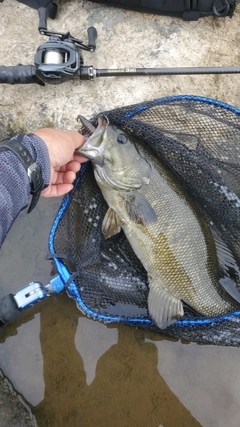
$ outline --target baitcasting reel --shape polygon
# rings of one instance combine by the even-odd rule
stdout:
[[[38,9],[39,17],[39,25],[38,29],[41,35],[49,36],[49,40],[38,48],[34,60],[34,65],[0,66],[0,83],[17,84],[23,84],[36,83],[42,85],[46,83],[51,84],[59,84],[71,79],[92,79],[93,75],[93,67],[83,67],[83,61],[82,50],[93,52],[96,48],[97,30],[93,27],[89,27],[87,31],[88,33],[88,44],[84,44],[83,41],[71,36],[70,32],[65,33],[50,31],[47,28],[47,18],[49,13],[47,7],[41,7]]]
[[[49,36],[49,41],[39,47],[35,56],[34,61],[36,68],[36,75],[43,83],[59,84],[68,80],[76,78],[80,78],[80,71],[83,65],[83,57],[81,51],[82,50],[93,52],[96,48],[97,30],[93,27],[88,27],[88,44],[86,45],[80,40],[71,36],[70,32],[65,33],[49,31],[47,29],[47,9],[43,7],[38,9],[39,17],[39,32],[43,35]]]

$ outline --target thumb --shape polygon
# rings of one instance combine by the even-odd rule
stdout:
[[[84,136],[78,132],[76,131],[70,131],[72,132],[68,132],[70,133],[72,138],[73,148],[75,150],[81,146],[83,145],[86,140]]]

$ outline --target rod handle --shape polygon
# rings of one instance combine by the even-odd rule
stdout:
[[[36,67],[32,65],[22,65],[20,64],[16,66],[0,66],[0,84],[2,83],[13,84],[26,84],[37,83],[41,85],[44,85],[44,83],[40,81],[36,75]]]
[[[9,294],[4,297],[0,299],[0,326],[1,326],[17,318],[22,314],[22,310],[18,308],[13,294]]]

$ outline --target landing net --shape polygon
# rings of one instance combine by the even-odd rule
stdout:
[[[163,331],[157,328],[149,317],[147,308],[148,284],[146,272],[132,250],[123,232],[105,242],[101,230],[101,226],[107,207],[94,178],[92,166],[89,161],[83,166],[75,183],[74,189],[65,198],[52,227],[49,239],[49,250],[54,259],[59,274],[66,286],[68,294],[75,299],[80,310],[89,317],[105,322],[117,322],[135,326],[185,340],[211,344],[240,346],[240,311],[213,318],[202,318],[186,307],[184,317]],[[111,124],[115,124],[150,146],[174,173],[201,210],[207,222],[219,233],[233,255],[233,259],[228,266],[226,276],[233,277],[236,284],[236,290],[240,292],[240,116],[240,110],[226,104],[207,98],[188,96],[179,96],[158,99],[103,112],[108,118]],[[92,121],[96,124],[96,116]]]

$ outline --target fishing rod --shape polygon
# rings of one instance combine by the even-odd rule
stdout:
[[[178,67],[156,68],[133,68],[107,69],[97,69],[92,66],[85,66],[83,60],[82,49],[93,53],[96,48],[97,30],[93,27],[88,27],[88,43],[84,45],[83,41],[71,36],[70,32],[65,33],[49,31],[47,28],[48,9],[44,7],[38,8],[39,18],[39,25],[38,29],[41,35],[49,36],[49,40],[38,48],[34,58],[34,65],[0,66],[0,83],[17,84],[23,84],[36,83],[41,85],[50,84],[60,84],[69,80],[93,80],[98,77],[145,76],[184,75],[215,74],[240,74],[240,66],[202,67]]]

